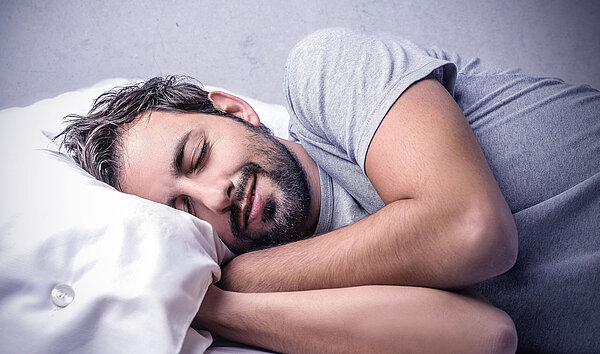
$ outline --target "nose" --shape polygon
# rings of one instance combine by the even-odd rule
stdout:
[[[188,180],[185,187],[185,194],[192,198],[195,205],[197,208],[200,204],[214,213],[219,214],[227,212],[233,203],[234,185],[232,181],[223,178],[219,179],[220,178],[198,178]]]

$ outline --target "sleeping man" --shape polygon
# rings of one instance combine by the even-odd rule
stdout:
[[[260,123],[260,118],[244,100],[224,92],[207,92],[183,78],[158,78],[103,94],[87,116],[74,116],[64,133],[64,145],[88,172],[117,189],[177,208],[210,222],[227,247],[240,255],[224,266],[219,285],[210,287],[194,324],[230,339],[282,352],[357,352],[508,352],[517,350],[527,352],[591,352],[600,348],[600,173],[600,92],[589,87],[569,85],[557,79],[531,77],[521,72],[493,70],[438,49],[423,49],[403,40],[336,29],[320,31],[303,40],[291,52],[286,67],[284,91],[290,116],[289,132],[293,142],[273,137]]]

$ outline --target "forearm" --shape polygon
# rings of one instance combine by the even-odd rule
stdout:
[[[414,84],[401,95],[387,113],[376,132],[368,148],[365,160],[365,171],[369,179],[386,206],[377,212],[351,225],[318,237],[271,249],[243,255],[233,260],[223,271],[223,287],[243,291],[281,291],[377,284],[412,285],[442,288],[461,288],[503,273],[513,265],[517,255],[517,233],[513,217],[472,131],[460,109],[452,97],[440,83],[430,77]]]
[[[515,352],[516,336],[513,324],[509,317],[501,311],[477,299],[450,292],[424,288],[384,286],[361,287],[284,293],[239,293],[225,292],[215,288],[210,289],[194,323],[194,327],[205,329],[229,339],[280,352],[378,352],[461,352]]]
[[[496,254],[492,257],[478,249],[471,237],[457,237],[477,227],[477,215],[465,216],[459,207],[434,209],[422,207],[415,200],[400,200],[385,207],[376,213],[351,225],[317,237],[273,248],[240,255],[234,259],[224,268],[221,286],[231,290],[253,292],[302,290],[377,284],[426,286],[440,288],[459,288],[481,281],[497,274],[500,267],[491,261],[498,256],[502,249],[492,249]]]

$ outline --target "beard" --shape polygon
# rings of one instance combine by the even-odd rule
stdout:
[[[236,184],[235,201],[231,206],[230,215],[230,225],[233,236],[238,239],[251,241],[251,246],[232,251],[239,253],[276,246],[310,237],[304,230],[307,221],[310,208],[310,191],[306,173],[293,153],[284,145],[276,139],[266,127],[247,126],[250,130],[250,140],[252,144],[246,148],[254,152],[256,157],[265,162],[261,164],[249,163],[242,168],[240,179]],[[241,214],[241,203],[250,186],[249,181],[253,177],[261,176],[271,181],[280,193],[266,196],[262,217],[262,222],[271,226],[267,231],[258,233],[245,230],[240,226]]]

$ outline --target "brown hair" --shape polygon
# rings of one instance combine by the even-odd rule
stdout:
[[[183,76],[168,76],[166,77],[156,77],[144,82],[116,88],[104,93],[97,98],[87,115],[72,114],[65,117],[69,123],[67,127],[53,139],[64,137],[61,144],[82,168],[99,180],[119,189],[119,172],[121,168],[121,138],[127,124],[131,123],[143,112],[161,111],[187,113],[201,113],[227,117],[243,121],[237,117],[216,109],[208,97],[208,93],[200,85],[192,83],[193,79]]]

